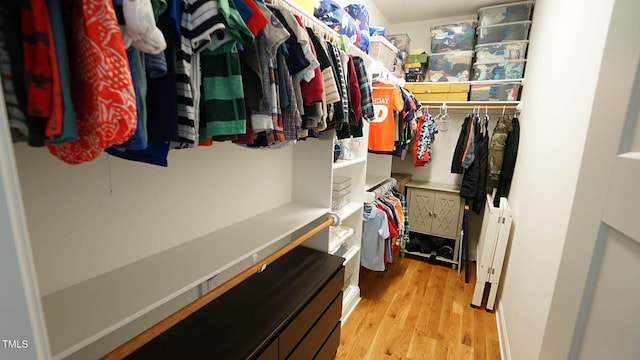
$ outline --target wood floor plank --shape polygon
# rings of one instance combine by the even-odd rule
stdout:
[[[475,272],[473,270],[469,285],[464,283],[464,274],[441,265],[435,265],[413,258],[400,258],[396,263],[388,265],[384,272],[377,272],[361,269],[360,283],[362,300],[343,326],[341,340],[336,359],[353,360],[401,359],[406,360],[431,359],[500,359],[500,352],[495,315],[480,309],[470,308],[475,282]]]

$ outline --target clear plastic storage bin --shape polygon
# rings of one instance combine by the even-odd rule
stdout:
[[[336,197],[332,197],[332,203],[331,207],[333,211],[337,211],[341,210],[344,206],[348,204],[348,195],[344,195],[342,196]]]
[[[475,47],[476,59],[476,63],[490,63],[503,62],[513,60],[525,59],[529,41],[525,40],[526,41],[512,41],[479,45]]]
[[[475,64],[474,63],[473,80],[477,81],[490,80],[515,79],[523,78],[525,68],[526,60],[513,60],[508,62]]]
[[[483,7],[478,10],[479,20],[479,26],[486,26],[529,20],[531,19],[532,10],[534,5],[534,1],[522,1],[524,2],[519,2],[503,4],[493,6]]]
[[[335,191],[340,191],[350,187],[351,178],[349,177],[334,175],[333,178],[333,185],[332,190]]]
[[[350,185],[346,187],[339,190],[336,190],[335,187],[332,191],[332,197],[341,197],[350,194],[351,189]]]
[[[472,51],[474,43],[477,24],[476,20],[463,22],[436,25],[431,28],[431,49],[432,53],[440,53],[450,51]]]
[[[435,82],[445,82],[468,81],[470,76],[470,72],[474,53],[473,51],[466,51],[462,52],[451,52],[439,54],[432,54],[429,58],[427,77],[428,81]]]
[[[484,44],[508,41],[520,41],[528,39],[529,32],[531,25],[531,21],[523,21],[519,22],[516,22],[504,24],[479,27],[477,31],[478,35],[478,44]]]
[[[521,83],[512,83],[486,84],[475,84],[471,86],[470,95],[470,101],[517,101],[519,98]]]
[[[410,52],[410,46],[411,40],[408,34],[395,34],[393,35],[385,35],[385,38],[390,41],[391,44],[395,46],[398,50],[399,51],[403,51]]]

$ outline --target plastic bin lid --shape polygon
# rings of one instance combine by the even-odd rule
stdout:
[[[507,3],[489,6],[479,8],[478,12],[479,12],[490,9],[502,7],[511,6],[521,5],[528,4],[533,7],[534,1],[520,1],[522,2]]]
[[[387,39],[383,36],[371,36],[370,38],[370,42],[381,42],[388,47],[393,50],[397,53],[398,51],[396,47]]]
[[[477,65],[487,65],[498,64],[517,63],[526,63],[526,59],[511,59],[513,60],[499,61],[479,62],[475,62],[474,64],[474,68]]]
[[[477,26],[479,23],[477,19],[471,19],[467,20],[455,21],[449,22],[436,24],[432,26],[431,25],[431,29],[438,29],[446,27],[453,26],[466,25]]]
[[[453,55],[468,56],[472,56],[474,55],[474,51],[472,50],[467,50],[465,51],[451,51],[436,53],[430,54],[429,57],[434,56],[442,56]]]
[[[491,24],[493,25],[482,26],[478,27],[479,31],[483,30],[481,29],[486,29],[496,27],[502,27],[515,26],[523,24],[526,24],[530,26],[532,22],[531,20],[525,20],[523,21],[519,21],[507,23]],[[518,40],[516,41],[520,41],[522,40]]]
[[[342,184],[350,181],[352,179],[349,177],[334,175],[333,178],[333,184]]]
[[[521,43],[529,43],[529,40],[506,40],[508,41],[496,42],[491,43],[477,44],[475,47],[476,49],[485,47],[489,47],[498,45],[503,46],[510,44]]]

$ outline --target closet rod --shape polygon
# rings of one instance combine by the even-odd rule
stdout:
[[[234,287],[255,274],[261,272],[264,268],[289,252],[311,238],[339,221],[335,216],[331,215],[328,219],[282,248],[258,262],[216,288],[207,293],[154,325],[133,338],[103,357],[102,360],[117,360],[122,359],[131,354],[181,321],[221,296]]]
[[[392,189],[397,185],[397,179],[390,177],[381,184],[373,189],[365,192],[365,196],[364,203],[373,203],[376,199]]]
[[[479,109],[484,111],[485,107],[489,110],[517,110],[519,106],[515,105],[499,105],[501,106],[493,105],[489,106],[481,105],[447,105],[447,110],[470,110]],[[422,103],[425,105],[429,105],[435,109],[439,108],[440,104],[428,103]]]

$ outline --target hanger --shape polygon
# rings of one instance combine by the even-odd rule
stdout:
[[[503,105],[502,116],[506,115],[505,114],[506,109],[506,105]]]
[[[441,107],[441,112],[444,111],[440,116],[438,127],[439,131],[444,132],[448,131],[449,120],[448,109],[446,102],[444,102]]]

